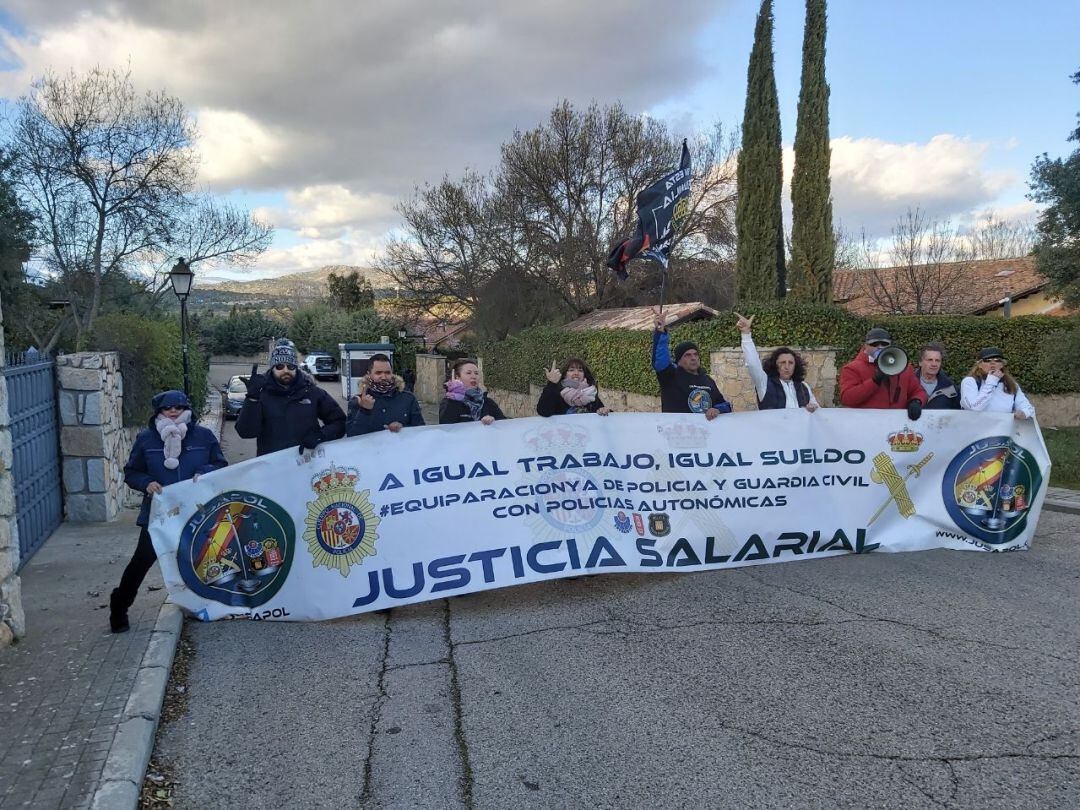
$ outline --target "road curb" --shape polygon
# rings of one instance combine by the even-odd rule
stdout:
[[[1062,500],[1053,500],[1048,498],[1044,502],[1043,506],[1045,510],[1076,515],[1080,515],[1080,504]]]
[[[153,749],[155,732],[160,716],[162,702],[184,619],[179,606],[165,602],[161,607],[132,689],[107,757],[92,803],[94,810],[135,810],[148,763]]]

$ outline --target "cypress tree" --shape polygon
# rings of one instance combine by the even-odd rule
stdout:
[[[804,301],[827,304],[832,302],[832,274],[835,258],[835,237],[833,229],[830,172],[831,158],[828,109],[829,89],[825,75],[826,0],[807,0],[801,83],[794,151],[795,155],[791,194],[793,219],[791,264],[789,278],[792,295]]]
[[[755,37],[748,67],[747,92],[742,129],[742,146],[738,156],[736,225],[737,231],[736,292],[739,302],[764,302],[783,297],[785,289],[785,268],[783,224],[781,204],[782,184],[782,161],[781,130],[773,63],[772,33],[773,29],[772,0],[762,0],[755,28]]]

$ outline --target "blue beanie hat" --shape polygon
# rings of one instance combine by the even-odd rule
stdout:
[[[155,415],[165,408],[174,407],[179,407],[190,410],[192,407],[189,398],[183,391],[175,390],[169,390],[156,394],[152,400],[152,405]]]

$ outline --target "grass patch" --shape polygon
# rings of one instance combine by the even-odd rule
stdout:
[[[1043,435],[1053,465],[1051,473],[1050,486],[1061,487],[1080,490],[1080,426],[1069,428],[1043,428]]]

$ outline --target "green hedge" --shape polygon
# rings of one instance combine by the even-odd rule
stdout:
[[[252,355],[261,354],[266,351],[269,339],[282,334],[285,329],[285,325],[259,311],[233,311],[226,317],[209,318],[203,321],[204,338],[210,352],[219,355]]]
[[[402,328],[398,323],[380,316],[374,309],[350,311],[317,304],[296,310],[287,331],[288,337],[294,341],[301,353],[318,350],[327,351],[336,357],[339,343],[370,343],[379,342],[381,337],[386,336],[395,347],[394,354],[395,370],[399,372],[405,368],[415,368],[415,355],[420,347],[411,339],[397,337]]]
[[[1010,318],[967,316],[897,316],[862,318],[839,308],[786,305],[775,307],[748,307],[739,311],[754,318],[754,339],[758,346],[790,345],[794,347],[836,347],[838,367],[855,357],[868,328],[881,325],[891,331],[895,343],[916,359],[919,346],[936,340],[946,346],[945,370],[958,381],[970,371],[977,349],[993,344],[1006,352],[1011,369],[1026,392],[1044,394],[1080,391],[1080,380],[1069,365],[1039,362],[1048,338],[1080,329],[1080,317],[1023,316]],[[485,380],[491,387],[525,392],[530,382],[543,383],[543,367],[572,355],[583,357],[594,371],[601,388],[656,395],[658,383],[650,367],[651,336],[650,332],[622,330],[594,330],[586,332],[567,332],[545,326],[521,332],[503,341],[483,343],[478,350],[484,361]],[[709,350],[740,345],[734,314],[723,313],[715,319],[688,324],[672,329],[671,344],[690,339],[701,345],[707,367]]]
[[[143,425],[150,415],[152,397],[162,390],[183,389],[183,366],[179,323],[175,320],[154,320],[131,314],[109,314],[95,320],[90,346],[92,351],[118,351],[120,359],[120,367],[123,378],[123,404],[124,422],[128,425]],[[189,377],[191,385],[190,395],[196,416],[202,412],[207,397],[207,364],[205,356],[200,352],[195,335],[188,332]]]

